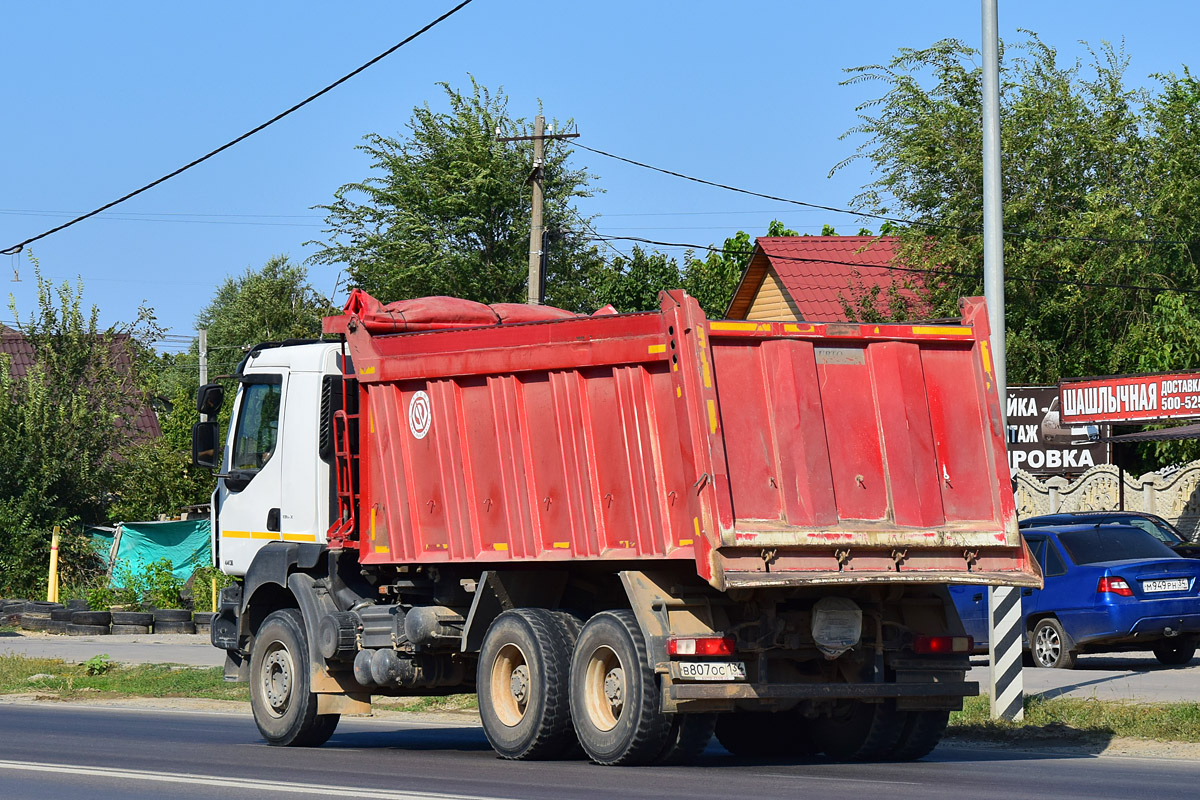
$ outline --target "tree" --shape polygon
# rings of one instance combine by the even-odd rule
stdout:
[[[152,313],[143,308],[136,322],[126,327],[100,328],[97,308],[83,309],[82,286],[64,283],[56,288],[43,279],[35,259],[38,306],[7,338],[28,345],[28,361],[18,368],[8,356],[0,357],[0,575],[1,589],[27,594],[44,585],[52,525],[72,526],[106,521],[110,487],[121,448],[135,436],[133,422],[142,402],[131,363],[132,341],[153,341],[157,332]],[[74,546],[79,554],[87,553],[79,536],[65,538],[63,547]],[[9,304],[14,318],[21,320],[16,306]],[[65,566],[79,563],[77,559],[62,559]]]
[[[1009,378],[1014,383],[1055,381],[1065,377],[1136,370],[1139,355],[1128,347],[1139,327],[1152,324],[1156,292],[1129,290],[1131,284],[1192,288],[1197,285],[1195,259],[1200,232],[1195,204],[1200,167],[1194,154],[1200,140],[1195,119],[1196,84],[1189,74],[1158,76],[1159,92],[1126,86],[1124,53],[1107,45],[1093,51],[1090,64],[1059,65],[1055,50],[1029,32],[1027,40],[1002,52],[1001,102]],[[856,159],[867,159],[877,177],[855,200],[860,209],[910,218],[901,235],[905,265],[932,270],[923,287],[942,315],[952,315],[958,296],[982,291],[982,149],[980,76],[975,50],[956,40],[943,40],[924,50],[904,49],[887,64],[852,68],[848,83],[881,82],[886,93],[860,107],[860,123],[846,134],[865,138],[855,154],[834,169]]]
[[[532,142],[498,142],[498,135],[529,135],[531,126],[525,118],[509,119],[504,91],[493,94],[473,80],[468,94],[441,83],[449,104],[449,111],[434,111],[428,104],[414,108],[405,139],[370,133],[359,148],[371,158],[372,177],[339,187],[331,204],[325,206],[328,239],[311,259],[320,264],[344,264],[352,282],[385,302],[427,295],[452,295],[482,302],[522,302],[527,294],[531,195]],[[546,143],[544,222],[548,231],[547,301],[573,307],[587,298],[577,290],[587,282],[587,271],[599,263],[598,251],[587,243],[587,224],[570,206],[575,199],[591,196],[588,172],[570,166],[568,149],[554,141]],[[557,132],[571,128],[571,121],[552,125]]]
[[[1174,369],[1194,365],[1194,355],[1183,356],[1191,332],[1177,321],[1200,310],[1196,260],[1200,252],[1200,124],[1196,114],[1200,90],[1191,73],[1154,75],[1155,89],[1127,85],[1125,53],[1107,44],[1091,50],[1090,62],[1059,63],[1056,51],[1029,31],[1024,41],[1002,50],[1001,88],[1008,376],[1011,383],[1051,383],[1063,378],[1139,371],[1171,351]],[[921,288],[940,315],[953,316],[957,296],[982,293],[982,184],[981,75],[975,50],[956,40],[943,40],[923,50],[903,49],[889,63],[852,68],[847,83],[872,82],[883,86],[883,95],[860,106],[860,123],[845,134],[862,140],[856,153],[833,169],[860,158],[868,161],[876,177],[854,201],[859,208],[913,221],[902,230],[901,258],[907,267],[930,270]]]
[[[169,400],[170,412],[160,416],[162,438],[134,443],[124,451],[114,471],[111,515],[114,520],[154,519],[158,514],[173,514],[185,506],[206,502],[212,488],[212,471],[190,466],[192,425],[200,418],[195,406],[199,366],[198,344],[194,344],[187,353],[161,356],[149,375],[152,392]],[[261,342],[320,336],[322,317],[337,311],[309,284],[306,269],[282,255],[270,258],[260,269],[249,268],[240,276],[226,279],[197,318],[197,326],[208,330],[209,378],[233,374],[248,348]],[[227,426],[232,411],[231,397],[219,418]]]

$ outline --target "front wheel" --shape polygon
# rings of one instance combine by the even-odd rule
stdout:
[[[580,743],[589,758],[602,765],[637,765],[650,763],[671,750],[672,718],[661,712],[658,678],[649,664],[647,646],[633,613],[627,610],[605,611],[592,617],[582,629],[575,647],[570,671],[570,696],[571,716]]]
[[[302,616],[297,609],[284,609],[273,612],[266,618],[254,640],[250,674],[251,704],[257,728],[269,744],[279,746],[319,746],[329,739],[338,723],[339,714],[317,714],[317,695],[310,690],[308,647]]]
[[[1058,620],[1051,618],[1039,620],[1033,631],[1031,649],[1035,665],[1039,667],[1070,669],[1075,668],[1076,654],[1068,649],[1065,632]]]
[[[1165,639],[1158,642],[1153,646],[1153,652],[1157,660],[1162,664],[1168,666],[1180,666],[1188,664],[1196,654],[1197,646],[1195,640],[1175,638],[1177,639]]]

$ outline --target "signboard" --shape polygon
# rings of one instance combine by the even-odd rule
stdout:
[[[1063,423],[1080,424],[1107,422],[1116,423],[1145,422],[1200,417],[1200,373],[1188,373],[1120,376],[1061,382],[1059,388]]]
[[[1012,471],[1021,470],[1036,475],[1077,475],[1096,465],[1110,462],[1110,445],[1096,442],[1101,433],[1098,425],[1071,425],[1060,420],[1058,387],[1033,387],[1009,386],[1006,406],[1007,428],[1006,435],[1009,465]]]

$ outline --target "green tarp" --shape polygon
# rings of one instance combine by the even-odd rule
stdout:
[[[184,581],[189,580],[197,568],[211,564],[211,524],[209,519],[178,521],[123,523],[113,532],[97,528],[89,530],[93,543],[107,564],[115,558],[117,565],[126,564],[136,569],[139,564],[143,566],[164,559],[170,560],[175,576]],[[121,572],[117,569],[111,569],[114,579]]]

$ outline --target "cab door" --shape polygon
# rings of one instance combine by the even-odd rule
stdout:
[[[223,571],[230,574],[243,575],[257,551],[268,542],[281,540],[281,508],[284,454],[279,434],[288,377],[286,370],[276,370],[270,374],[256,373],[242,376],[235,414],[231,422],[233,432],[218,486],[221,497],[218,525],[218,560]]]

